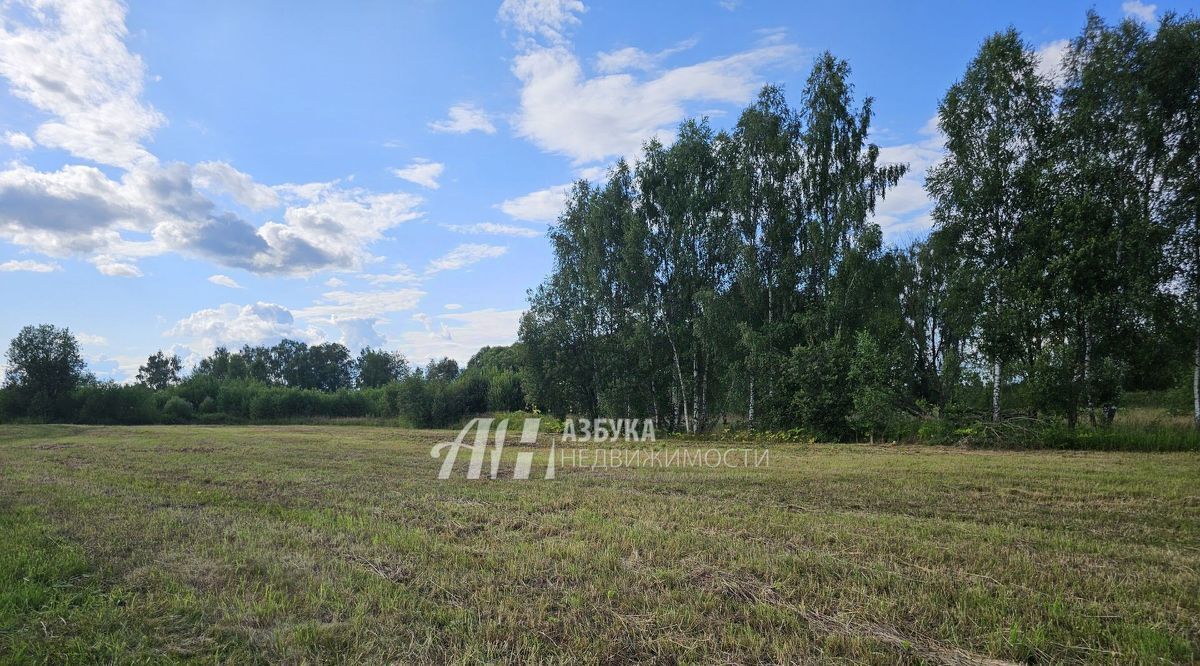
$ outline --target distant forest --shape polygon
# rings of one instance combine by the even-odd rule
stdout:
[[[1129,391],[1186,391],[1200,426],[1200,20],[1168,13],[1153,32],[1131,19],[1111,26],[1092,13],[1053,77],[1042,75],[1035,51],[1012,29],[990,36],[937,107],[945,157],[924,176],[935,226],[926,237],[900,248],[886,243],[873,211],[908,172],[908,165],[884,163],[871,141],[872,98],[856,96],[848,63],[827,53],[818,57],[793,107],[779,87],[766,87],[729,130],[715,131],[706,120],[686,121],[669,147],[651,139],[636,162],[619,161],[602,183],[576,182],[559,222],[548,231],[555,257],[553,272],[531,294],[516,345],[481,350],[463,370],[446,358],[417,368],[397,354],[367,349],[355,359],[343,345],[294,343],[216,351],[184,378],[178,357],[151,356],[134,387],[89,381],[69,331],[30,326],[12,343],[0,419],[96,422],[272,420],[307,417],[397,417],[414,426],[446,426],[485,411],[529,410],[557,416],[654,418],[660,430],[696,434],[726,429],[796,431],[820,439],[896,438],[931,432],[977,432],[1012,421],[1072,431],[1108,427]]]

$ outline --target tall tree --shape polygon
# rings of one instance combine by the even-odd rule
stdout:
[[[1091,11],[1082,34],[1073,41],[1065,57],[1064,78],[1054,140],[1054,214],[1044,238],[1049,239],[1047,268],[1049,276],[1041,297],[1050,311],[1052,343],[1073,350],[1077,389],[1064,395],[1082,395],[1090,422],[1096,424],[1096,406],[1113,393],[1109,374],[1097,369],[1120,366],[1124,342],[1145,318],[1159,285],[1163,235],[1150,216],[1151,194],[1157,171],[1153,153],[1147,149],[1144,66],[1147,33],[1140,23],[1129,19],[1113,29]],[[1072,404],[1067,411],[1068,422],[1074,423],[1076,408]],[[1103,412],[1110,418],[1116,406],[1109,404]]]
[[[409,372],[408,360],[400,352],[388,352],[365,346],[360,352],[354,364],[356,371],[356,385],[361,388],[373,388],[385,385],[391,382],[403,379]]]
[[[939,121],[946,138],[946,158],[929,172],[925,183],[935,202],[933,216],[938,227],[955,245],[963,269],[957,275],[979,283],[982,300],[976,312],[980,331],[979,350],[991,366],[992,420],[1000,421],[1004,361],[1015,357],[1021,348],[1017,330],[1026,320],[1021,308],[1024,285],[1020,283],[1027,267],[1026,245],[1039,218],[1046,210],[1040,186],[1044,167],[1044,153],[1050,129],[1052,88],[1037,72],[1037,57],[1013,29],[988,37],[961,80],[952,85],[939,106]]]
[[[1152,146],[1163,159],[1162,182],[1158,200],[1160,217],[1172,234],[1168,257],[1175,271],[1174,280],[1180,289],[1192,334],[1193,360],[1193,414],[1196,427],[1200,429],[1200,21],[1196,17],[1167,14],[1162,20],[1149,51],[1146,73],[1154,106],[1153,125],[1158,134]]]
[[[36,326],[25,326],[11,342],[6,355],[7,363],[5,378],[6,385],[18,389],[28,399],[31,415],[41,418],[53,416],[61,398],[77,387],[85,377],[85,363],[80,353],[77,341],[68,329],[44,324]]]
[[[154,390],[161,390],[180,383],[180,373],[182,369],[182,359],[176,354],[167,355],[160,350],[148,358],[146,363],[140,367],[136,377],[137,382]]]

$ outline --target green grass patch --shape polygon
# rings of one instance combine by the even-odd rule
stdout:
[[[769,468],[559,468],[557,481],[467,480],[462,473],[441,482],[429,446],[456,433],[362,427],[123,427],[25,426],[0,429],[0,660],[12,663],[114,662],[349,663],[498,662],[752,662],[957,663],[983,660],[1092,663],[1188,663],[1200,657],[1199,453],[975,450],[951,447],[771,444]],[[510,471],[522,447],[509,446],[501,470]],[[549,449],[535,446],[538,470]]]

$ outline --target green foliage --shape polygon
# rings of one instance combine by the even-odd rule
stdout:
[[[182,359],[174,353],[167,357],[161,350],[148,358],[146,364],[140,367],[136,378],[137,382],[155,390],[162,390],[179,383],[182,369]]]
[[[893,428],[897,420],[898,392],[893,379],[896,375],[892,362],[881,350],[874,338],[865,331],[860,331],[857,337],[848,377],[851,388],[852,410],[848,418],[850,424],[857,432],[865,432],[872,442],[879,436],[887,435]]]
[[[14,391],[13,402],[23,403],[24,408],[16,407],[32,418],[38,420],[50,420],[62,418],[69,413],[70,406],[67,402],[69,393],[84,381],[85,364],[80,353],[78,343],[68,329],[44,324],[37,326],[25,326],[11,342],[6,357],[5,386]]]
[[[855,92],[849,64],[826,52],[818,56],[793,108],[779,87],[765,86],[728,131],[716,131],[706,119],[684,121],[670,145],[650,139],[635,164],[618,159],[600,184],[582,180],[572,187],[563,213],[547,234],[555,255],[552,271],[530,294],[515,346],[482,348],[464,367],[446,357],[412,369],[401,354],[367,348],[354,359],[343,345],[283,340],[273,346],[218,348],[181,382],[179,358],[157,352],[137,375],[154,397],[88,381],[73,336],[52,326],[26,327],[10,347],[6,387],[0,395],[0,419],[144,422],[180,420],[183,401],[209,420],[391,419],[421,427],[449,427],[482,413],[532,410],[564,416],[652,418],[661,432],[705,433],[733,422],[744,432],[799,432],[822,439],[926,438],[1004,441],[1023,428],[1048,441],[1066,440],[1081,422],[1098,432],[1112,427],[1126,389],[1200,390],[1200,134],[1200,20],[1168,13],[1154,32],[1130,19],[1114,27],[1091,12],[1058,71],[1048,77],[1031,46],[1012,28],[990,36],[938,105],[946,156],[925,177],[935,224],[928,237],[900,248],[887,244],[873,213],[909,169],[882,161],[880,148],[870,143],[873,99]],[[1177,382],[1187,372],[1195,389]]]
[[[185,399],[177,396],[173,396],[166,401],[163,406],[162,411],[165,417],[169,422],[176,423],[182,423],[190,421],[193,417],[194,413],[193,405]]]
[[[144,385],[126,386],[110,383],[105,383],[79,388],[73,397],[78,407],[77,415],[72,420],[82,423],[108,425],[128,425],[147,424],[159,422],[161,414],[156,404],[155,393]]]

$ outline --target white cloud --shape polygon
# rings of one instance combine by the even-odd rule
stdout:
[[[580,24],[577,14],[587,11],[585,5],[579,0],[504,0],[498,12],[498,18],[520,32],[530,36],[537,36],[555,42],[566,41],[564,33],[567,28]]]
[[[20,0],[24,11],[8,12],[0,27],[0,75],[9,80],[11,93],[51,116],[35,132],[38,142],[102,164],[127,167],[142,163],[152,163],[156,160],[140,143],[166,121],[154,108],[139,101],[146,71],[142,60],[126,48],[125,6],[115,0],[89,0],[76,2]]]
[[[406,167],[393,169],[392,174],[397,177],[430,189],[438,189],[439,185],[437,180],[444,171],[444,164],[430,161],[423,158],[416,158]]]
[[[124,355],[114,355],[100,354],[98,355],[85,357],[88,368],[99,380],[108,380],[120,383],[131,383],[135,378],[140,366],[144,363],[146,359]]]
[[[742,53],[670,69],[645,80],[627,72],[587,78],[577,57],[566,46],[534,47],[516,56],[512,70],[521,83],[520,108],[515,121],[516,132],[545,151],[568,156],[578,164],[620,156],[634,156],[645,141],[653,137],[669,144],[676,125],[689,115],[690,103],[746,104],[763,84],[762,69],[794,60],[801,52],[792,44],[763,44]]]
[[[927,170],[943,158],[944,135],[939,130],[937,116],[933,116],[920,131],[923,138],[912,143],[881,147],[879,159],[880,163],[908,163],[909,170],[896,187],[888,191],[884,200],[877,205],[874,221],[880,225],[886,235],[891,238],[907,233],[925,230],[933,225],[929,211],[931,204],[924,187],[924,181]]]
[[[1069,40],[1061,39],[1046,43],[1037,48],[1036,55],[1038,60],[1037,69],[1038,74],[1056,84],[1061,83],[1063,78],[1063,62],[1070,46]]]
[[[93,262],[97,270],[104,275],[112,277],[121,277],[134,278],[141,277],[144,275],[137,266],[131,263],[114,260],[106,257],[100,257]]]
[[[587,77],[565,34],[567,28],[579,24],[584,5],[576,0],[504,0],[498,18],[521,33],[512,70],[521,83],[520,106],[514,122],[516,133],[548,152],[565,155],[580,164],[623,155],[633,158],[645,141],[653,137],[669,143],[675,126],[689,115],[689,105],[702,102],[709,109],[713,103],[745,104],[764,82],[763,69],[794,61],[801,54],[797,46],[782,41],[778,32],[772,32],[750,50],[658,72],[664,57],[692,46],[691,41],[653,55],[634,46],[598,54],[597,63],[601,76]],[[638,77],[630,70],[654,70],[655,75]]]
[[[17,0],[3,4],[5,15],[0,21],[0,75],[8,80],[10,92],[51,117],[36,130],[37,143],[124,171],[118,176],[87,165],[70,164],[46,173],[17,162],[0,170],[0,239],[53,257],[82,256],[107,275],[140,276],[137,259],[174,252],[205,258],[224,266],[271,274],[308,275],[323,269],[358,270],[373,259],[368,247],[399,223],[419,217],[420,197],[405,193],[374,193],[334,181],[268,187],[224,162],[162,164],[142,145],[166,119],[140,100],[145,73],[143,62],[126,48],[125,6],[115,0]],[[255,211],[284,206],[283,214],[258,227],[220,208],[207,194],[220,194]],[[3,137],[10,146],[30,147],[29,137],[8,132]]]
[[[332,318],[358,318],[381,317],[385,314],[414,309],[426,292],[412,287],[404,289],[361,292],[338,290],[324,293],[319,301],[307,307],[295,309],[295,316],[308,319],[332,320]]]
[[[228,194],[233,200],[250,209],[256,211],[274,207],[279,204],[279,194],[272,188],[258,183],[249,175],[238,170],[224,162],[200,162],[193,167],[194,183],[200,188],[215,192]]]
[[[341,331],[339,342],[355,353],[366,347],[381,348],[386,346],[386,338],[375,327],[380,320],[374,317],[334,317],[331,323]]]
[[[481,244],[461,244],[442,256],[431,261],[426,269],[426,274],[431,274],[443,271],[460,269],[474,264],[486,259],[499,257],[506,253],[508,248],[504,246],[500,246]]]
[[[455,303],[450,303],[443,305],[446,310],[454,311],[459,310],[463,307],[459,304]]]
[[[319,342],[324,340],[324,335],[316,328],[305,328],[298,326],[292,313],[285,307],[273,303],[257,302],[251,305],[239,306],[230,302],[214,308],[200,310],[176,322],[164,335],[188,340],[189,346],[202,354],[210,353],[216,346],[239,347],[245,344],[255,345],[275,342],[284,337],[309,342]]]
[[[108,344],[107,339],[99,335],[95,335],[83,332],[75,332],[74,335],[78,342],[83,345],[100,346],[104,346]]]
[[[429,128],[435,132],[465,134],[474,131],[478,131],[488,134],[494,134],[497,130],[486,113],[481,109],[469,103],[458,103],[449,108],[447,119],[429,123]]]
[[[419,218],[422,198],[408,193],[371,193],[361,190],[335,190],[327,191],[311,203],[286,209],[283,223],[269,222],[258,229],[257,234],[266,247],[253,255],[249,268],[258,272],[302,275],[329,268],[358,270],[372,258],[367,249],[370,244],[382,238],[385,232],[404,222]]]
[[[207,278],[208,281],[219,286],[235,289],[241,289],[244,288],[231,277],[221,274],[216,274]]]
[[[492,223],[479,223],[468,225],[443,225],[445,229],[464,234],[475,234],[504,235],[518,237],[537,237],[542,236],[544,232],[524,227]]]
[[[36,145],[34,141],[27,135],[21,132],[6,131],[3,136],[3,142],[11,148],[15,150],[32,150]]]
[[[384,284],[408,284],[421,282],[424,279],[403,263],[398,263],[395,267],[395,272],[384,274],[380,273],[372,274],[363,274],[361,277],[369,283],[377,285]]]
[[[501,211],[517,220],[536,222],[555,222],[566,206],[566,199],[571,188],[571,184],[563,184],[540,190],[505,201],[498,205]]]
[[[1121,8],[1126,17],[1135,18],[1147,24],[1151,24],[1155,22],[1155,16],[1158,5],[1152,4],[1145,4],[1137,0],[1130,0],[1122,3]]]
[[[607,52],[599,52],[596,57],[596,70],[607,75],[634,70],[649,71],[658,69],[666,58],[670,56],[692,48],[698,42],[694,39],[682,42],[676,46],[654,53],[649,53],[639,48],[633,47],[627,47]]]
[[[508,345],[516,340],[522,310],[505,310],[487,309],[477,311],[442,314],[432,317],[422,314],[415,315],[414,319],[424,324],[424,331],[408,331],[402,335],[401,347],[405,354],[416,364],[432,358],[449,357],[464,365],[482,346]]]
[[[46,273],[61,270],[61,265],[51,262],[41,262],[30,260],[10,260],[0,264],[0,272],[29,272]]]
[[[335,276],[330,278],[324,282],[324,285],[330,288],[339,288],[345,286],[347,282]]]

